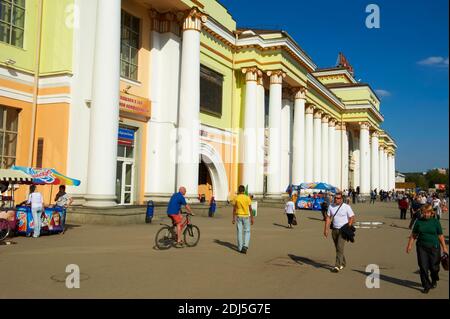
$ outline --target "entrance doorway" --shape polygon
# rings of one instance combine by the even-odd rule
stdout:
[[[199,165],[199,174],[198,185],[199,183],[198,190],[200,198],[201,200],[203,196],[208,203],[209,201],[213,195],[213,188],[211,176],[208,168],[202,160]]]
[[[135,171],[135,156],[136,152],[135,147],[135,142],[136,130],[131,128],[119,126],[118,150],[117,155],[116,178],[116,202],[120,205],[130,205],[134,203],[135,199],[135,189],[134,185]]]

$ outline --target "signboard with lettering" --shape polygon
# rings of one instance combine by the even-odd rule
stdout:
[[[133,95],[128,94],[124,92],[120,92],[120,112],[125,116],[131,117],[135,119],[147,121],[151,116],[150,100],[140,97]]]
[[[127,146],[131,147],[134,146],[135,131],[133,130],[122,128],[120,126],[118,136],[118,144],[120,145]]]

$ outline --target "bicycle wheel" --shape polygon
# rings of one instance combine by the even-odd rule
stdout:
[[[193,247],[197,245],[200,239],[200,231],[198,227],[194,225],[187,225],[187,226],[183,233],[185,245],[189,247]]]
[[[157,233],[155,239],[155,244],[158,249],[163,250],[169,249],[174,243],[174,240],[173,231],[171,227],[165,226],[160,229]]]
[[[0,219],[0,241],[2,241],[6,239],[9,235],[10,231],[9,223],[8,221],[4,219]]]

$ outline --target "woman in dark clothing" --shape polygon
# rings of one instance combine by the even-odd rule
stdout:
[[[410,237],[408,243],[406,251],[408,254],[412,249],[413,244],[416,239],[417,241],[416,245],[417,251],[417,258],[420,271],[420,276],[424,294],[428,293],[430,289],[436,288],[439,277],[441,249],[448,255],[448,251],[443,234],[441,225],[438,219],[434,218],[434,212],[432,206],[428,204],[423,206],[422,211],[422,218],[416,221]],[[431,273],[431,279],[430,281],[429,272]]]

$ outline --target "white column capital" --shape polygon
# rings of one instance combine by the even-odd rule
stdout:
[[[324,113],[324,115],[322,117],[322,123],[329,123],[329,115]]]
[[[246,82],[253,81],[258,81],[258,78],[262,77],[262,71],[260,70],[256,67],[251,67],[249,68],[244,68],[242,69],[242,73],[245,74]]]
[[[336,121],[334,118],[330,118],[328,122],[329,127],[336,127],[337,122]]]
[[[373,139],[374,138],[378,138],[380,135],[378,131],[374,131],[372,134]]]
[[[185,12],[184,14],[184,18],[182,27],[183,31],[190,30],[201,31],[202,24],[207,22],[207,16],[201,12],[199,10],[197,7],[194,7],[190,10]]]
[[[385,146],[381,145],[380,144],[379,149],[380,151],[384,151],[385,150]]]
[[[307,88],[304,87],[294,88],[295,95],[295,99],[301,99],[306,100]]]
[[[270,84],[282,84],[284,76],[285,77],[286,77],[286,73],[284,71],[280,70],[271,70],[266,73],[270,78]]]
[[[305,110],[305,114],[313,114],[314,112],[315,107],[314,106],[313,104],[310,104],[306,106]]]
[[[264,86],[264,79],[262,71],[261,74],[258,74],[257,83],[257,85]]]
[[[323,111],[319,109],[320,110],[317,110],[314,114],[314,118],[317,119],[321,119],[322,117]]]
[[[370,123],[368,122],[359,122],[358,124],[360,125],[360,129],[363,130],[369,130],[370,128]]]

